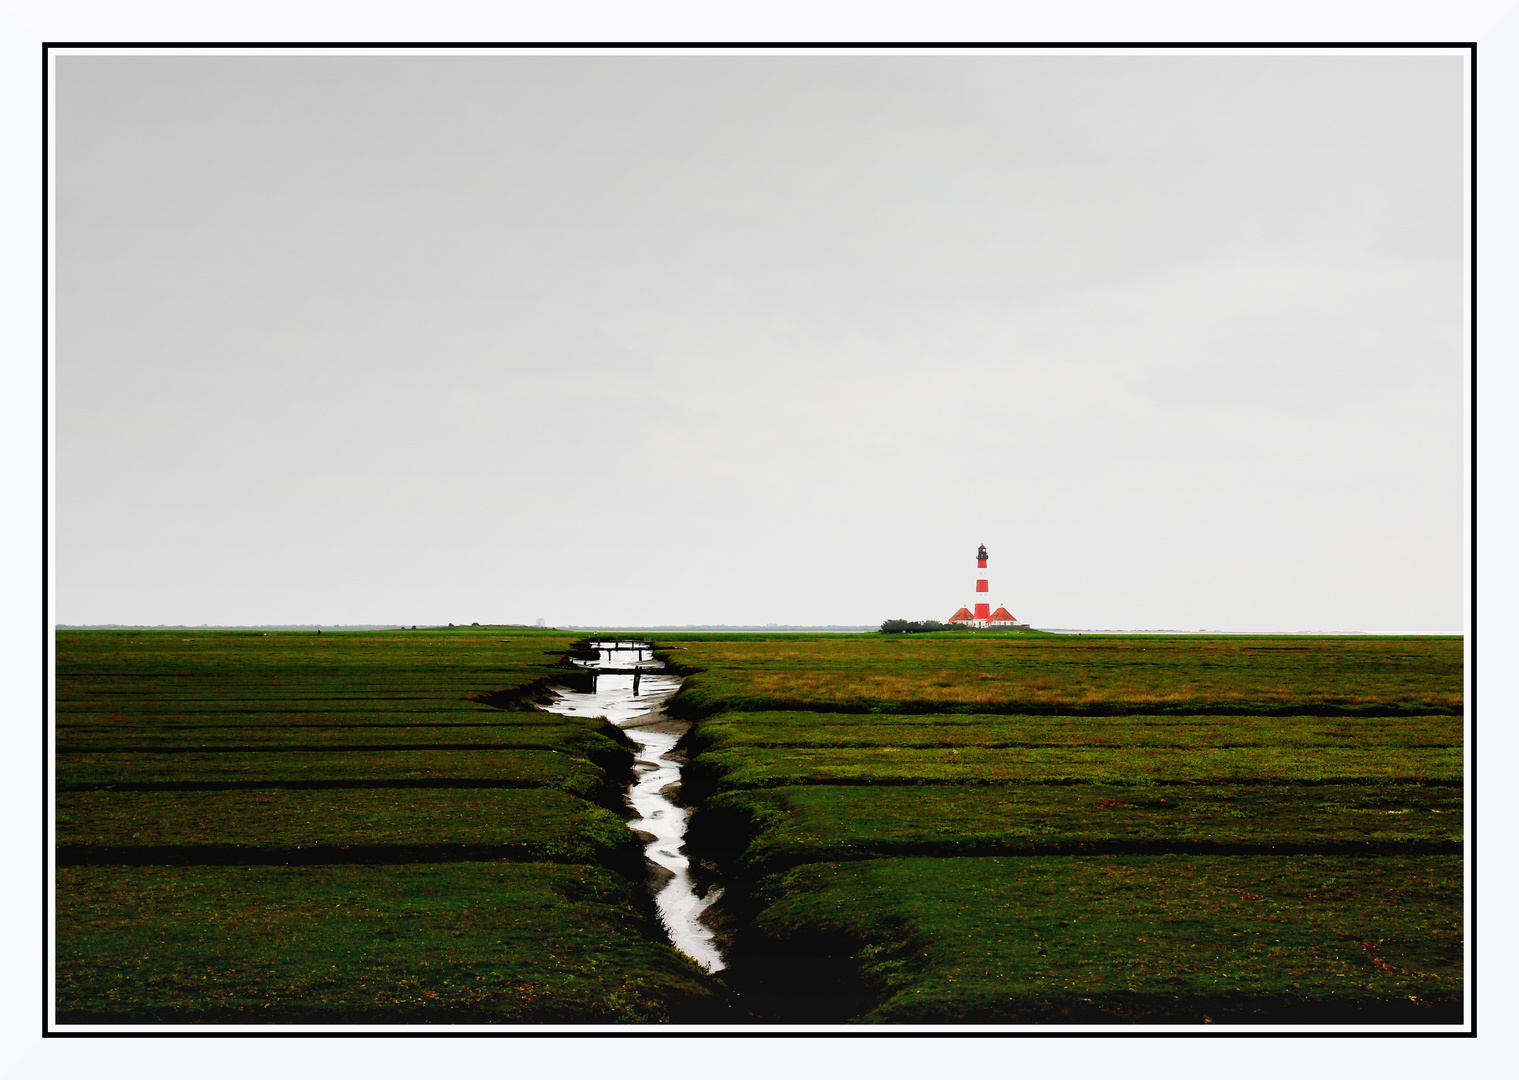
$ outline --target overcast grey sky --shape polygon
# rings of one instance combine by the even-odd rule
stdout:
[[[874,623],[889,617],[944,618],[972,599],[975,545],[991,548],[992,599],[1038,627],[1460,631],[1465,597],[1464,61],[1458,57],[1136,57],[68,57],[56,62],[57,619],[61,622],[212,622]]]

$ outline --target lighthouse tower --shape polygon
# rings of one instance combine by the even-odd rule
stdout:
[[[978,576],[976,580],[977,601],[974,606],[974,618],[983,623],[991,617],[989,603],[981,602],[983,597],[989,592],[989,582],[987,578],[981,575],[986,572],[988,559],[987,550],[984,544],[978,546],[977,559]]]
[[[977,574],[975,588],[977,596],[973,611],[962,607],[947,621],[951,624],[979,628],[1020,628],[1028,625],[1020,623],[1000,604],[994,612],[985,598],[989,593],[989,580],[987,576],[988,554],[984,544],[977,549]]]

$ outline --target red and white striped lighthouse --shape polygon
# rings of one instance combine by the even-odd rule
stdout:
[[[1024,626],[1000,604],[994,612],[989,603],[981,598],[989,594],[989,580],[987,576],[988,554],[984,544],[979,546],[976,557],[978,571],[975,588],[977,596],[973,611],[962,607],[949,619],[949,623],[979,628],[984,627],[1009,628]]]
[[[986,620],[990,618],[990,604],[985,602],[979,602],[981,597],[989,592],[989,582],[987,578],[978,575],[976,582],[976,591],[978,599],[974,606],[974,618],[978,620]],[[977,565],[979,573],[986,573],[988,559],[987,550],[984,544],[978,547],[977,558]]]

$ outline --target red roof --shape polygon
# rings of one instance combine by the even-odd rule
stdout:
[[[1006,608],[999,606],[990,616],[990,621],[1006,621],[1017,622],[1016,618],[1009,613]]]
[[[967,608],[961,607],[948,621],[952,623],[959,621],[965,621],[973,619],[973,616]]]

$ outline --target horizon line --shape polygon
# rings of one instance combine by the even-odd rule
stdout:
[[[362,631],[366,630],[503,628],[537,630],[584,631],[660,631],[673,632],[714,631],[879,632],[879,624],[633,624],[629,625],[589,624],[538,625],[522,623],[490,623],[456,624],[448,623],[384,624],[298,623],[232,624],[148,624],[114,623],[75,624],[54,623],[54,630],[127,629],[146,630],[305,630]],[[1203,628],[1192,630],[1154,628],[1032,627],[1034,631],[1053,634],[1189,635],[1280,636],[1467,636],[1465,630],[1276,629],[1231,629]],[[1017,633],[1009,630],[998,630],[1002,633]]]

